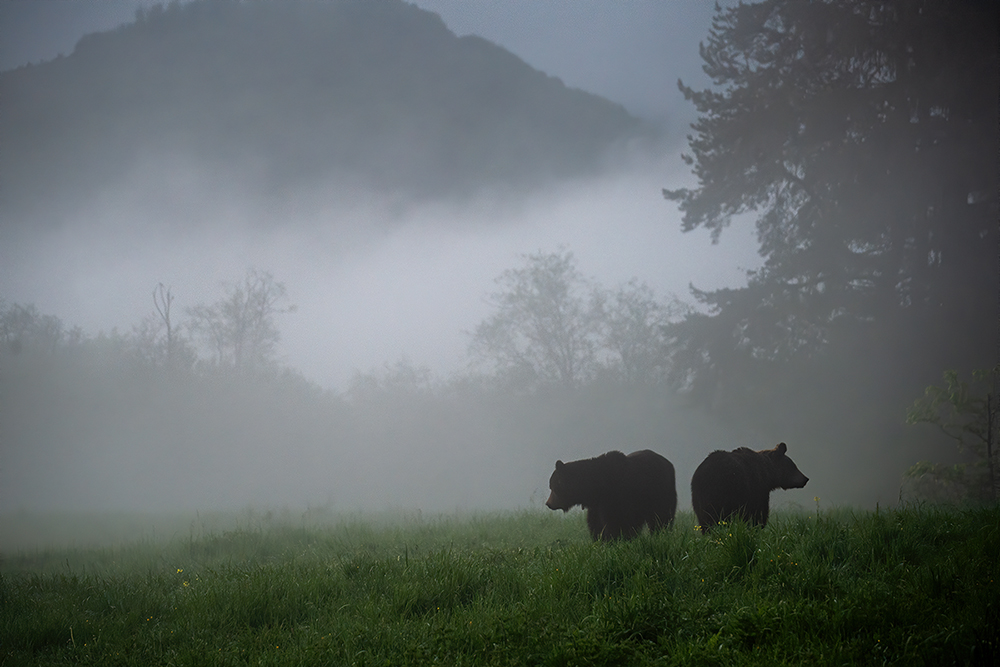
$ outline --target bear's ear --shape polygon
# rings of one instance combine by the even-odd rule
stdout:
[[[787,446],[786,443],[782,442],[777,445],[776,450],[778,454],[785,454],[787,450]]]
[[[564,464],[561,460],[557,460],[555,466],[557,470],[561,468]]]

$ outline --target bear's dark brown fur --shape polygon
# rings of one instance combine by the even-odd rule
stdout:
[[[804,487],[809,480],[786,454],[787,445],[781,442],[774,449],[757,451],[743,447],[730,452],[714,450],[696,469],[691,482],[693,508],[703,534],[711,527],[733,515],[738,515],[748,522],[761,526],[766,525],[769,513],[769,493],[776,488],[788,489]]]
[[[594,458],[565,463],[558,461],[549,481],[551,493],[545,505],[551,509],[567,511],[575,505],[580,505],[587,511],[587,524],[594,540],[630,539],[638,535],[645,523],[652,532],[673,523],[677,502],[674,467],[666,458],[650,450],[641,450],[628,455],[618,451],[613,451]]]

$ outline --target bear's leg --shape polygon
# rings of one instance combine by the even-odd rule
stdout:
[[[762,527],[767,525],[769,514],[769,495],[764,495],[762,498],[758,499],[753,508],[753,522],[757,525]]]
[[[668,502],[664,503],[651,512],[645,522],[651,533],[657,531],[662,528],[668,528],[672,527],[674,517],[674,513]]]
[[[697,524],[703,534],[707,533],[709,519],[706,513],[704,513],[699,507],[695,512]]]
[[[633,539],[638,536],[642,529],[644,522],[640,520],[623,528],[621,532],[625,539]]]
[[[709,530],[717,524],[724,515],[723,510],[719,510],[706,504],[695,511],[702,534],[706,534]]]
[[[638,510],[619,513],[616,519],[618,530],[618,535],[630,540],[638,536],[641,532],[644,525],[649,525],[651,530],[655,519],[655,513],[651,511],[646,511]]]
[[[610,511],[606,508],[591,508],[588,512],[588,526],[594,540],[612,541],[623,538],[631,539],[641,530],[642,521],[624,516],[619,512]]]
[[[630,524],[619,516],[613,516],[606,519],[602,539],[607,540],[617,540],[622,538],[629,539],[634,538],[641,526],[641,524],[637,527]]]
[[[766,524],[767,517],[766,496],[762,498],[758,495],[749,499],[746,503],[740,505],[737,510],[738,514],[746,523],[757,526],[762,526]]]
[[[587,520],[588,528],[594,541],[600,540],[605,531],[606,526],[604,516],[600,508],[596,507],[591,507],[587,509]]]

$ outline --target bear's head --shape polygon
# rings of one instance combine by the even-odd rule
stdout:
[[[571,499],[572,491],[567,483],[565,472],[566,464],[560,460],[556,460],[555,469],[549,479],[550,495],[545,504],[549,509],[556,510],[562,509],[565,512],[578,503]]]
[[[773,482],[776,486],[784,489],[803,488],[809,480],[797,467],[795,463],[787,456],[787,446],[783,441],[773,449],[764,451],[772,465]]]

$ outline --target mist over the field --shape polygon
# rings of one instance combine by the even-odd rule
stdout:
[[[285,285],[295,311],[279,315],[279,361],[325,389],[343,394],[359,376],[386,377],[398,364],[429,372],[426,398],[381,395],[344,404],[332,398],[327,413],[305,398],[305,406],[274,405],[260,396],[202,410],[182,386],[139,399],[112,378],[106,386],[72,387],[72,379],[54,377],[56,399],[39,389],[39,406],[23,393],[14,399],[41,429],[8,453],[2,503],[7,509],[192,509],[218,507],[331,505],[335,510],[413,508],[432,511],[518,507],[543,501],[552,461],[597,455],[609,449],[655,448],[675,461],[682,507],[688,502],[685,485],[701,454],[736,438],[698,410],[684,410],[681,399],[659,391],[629,401],[612,389],[591,388],[587,399],[554,398],[552,403],[511,396],[500,407],[476,393],[452,399],[443,389],[435,406],[429,388],[466,373],[471,330],[491,313],[485,297],[497,289],[495,278],[531,253],[571,250],[581,273],[610,289],[637,277],[664,299],[673,294],[685,299],[689,281],[705,288],[739,284],[757,259],[751,238],[741,243],[735,235],[714,247],[704,235],[683,235],[657,187],[685,178],[672,157],[660,160],[639,157],[604,176],[559,183],[541,193],[388,206],[377,197],[352,192],[352,208],[319,191],[294,202],[261,202],[253,196],[200,188],[192,166],[172,172],[138,175],[114,195],[101,197],[69,225],[0,249],[7,302],[31,304],[92,336],[113,329],[126,333],[154,310],[152,292],[159,282],[172,288],[175,312],[219,298],[225,282],[236,282],[250,266],[266,270]],[[160,213],[149,213],[148,201],[166,188],[175,202]],[[178,229],[170,224],[177,217],[203,221],[196,229]],[[199,399],[210,403],[235,388],[223,384]],[[279,229],[265,224],[270,218],[284,221]],[[140,415],[145,410],[161,415],[150,421]],[[62,425],[47,423],[53,409]]]
[[[882,312],[865,301],[858,313],[823,312],[827,281],[843,269],[832,257],[885,258],[883,240],[839,240],[823,255],[825,238],[796,244],[794,233],[740,216],[712,243],[712,229],[682,232],[681,188],[696,187],[681,130],[694,116],[674,83],[707,85],[699,73],[697,44],[708,30],[710,11],[679,3],[632,3],[620,23],[586,3],[513,3],[523,23],[496,15],[492,2],[144,3],[132,22],[101,34],[89,34],[71,52],[61,31],[46,48],[0,53],[0,512],[215,510],[251,507],[321,507],[335,511],[423,511],[541,508],[554,461],[651,448],[671,459],[682,509],[690,507],[690,474],[713,449],[768,448],[786,440],[790,456],[810,479],[808,488],[774,492],[772,506],[824,503],[868,506],[898,502],[901,473],[922,458],[957,463],[953,444],[904,425],[906,407],[942,370],[984,357],[938,344],[932,361],[913,366],[926,329],[950,343],[935,310],[902,309],[886,330],[864,328]],[[555,381],[548,370],[510,363],[480,344],[485,321],[497,314],[498,290],[511,289],[511,273],[548,258],[569,261],[572,293],[565,299],[608,317],[616,292],[649,309],[636,316],[654,353],[629,371],[620,352],[588,332],[582,373]],[[277,298],[267,309],[253,361],[246,364],[233,332],[211,332],[244,279],[261,279]],[[926,254],[912,261],[904,238],[899,266],[919,267],[933,306],[959,302]],[[786,276],[779,261],[746,291],[749,272],[762,267],[761,243],[797,261],[802,248],[819,248]],[[865,222],[867,213],[902,204],[880,193],[837,214]],[[882,269],[844,280],[844,294],[862,293],[887,275]],[[986,195],[956,186],[956,202],[985,209]],[[80,17],[81,31],[113,28],[106,15]],[[976,324],[980,292],[953,311]],[[793,272],[833,266],[811,283]],[[815,289],[814,311],[794,291]],[[169,294],[173,330],[158,309]]]
[[[741,284],[758,259],[754,239],[743,231],[712,247],[706,235],[680,233],[678,212],[664,202],[660,189],[691,183],[677,146],[609,101],[570,88],[478,37],[455,38],[435,16],[401,3],[343,3],[291,5],[195,2],[162,10],[152,4],[111,3],[99,11],[64,8],[83,30],[114,28],[113,8],[144,7],[136,24],[87,38],[70,50],[65,32],[43,29],[56,7],[2,9],[38,38],[3,57],[7,66],[39,63],[4,73],[7,178],[0,231],[0,291],[13,353],[5,357],[0,507],[6,510],[159,510],[320,505],[338,510],[510,508],[542,503],[553,461],[654,447],[678,464],[683,504],[686,473],[706,447],[726,442],[706,415],[687,411],[666,387],[627,398],[610,384],[535,396],[488,387],[467,354],[474,329],[488,316],[497,278],[533,253],[572,253],[578,272],[608,291],[635,279],[661,301],[686,297],[690,282],[707,289]],[[293,375],[262,380],[210,369],[163,374],[130,359],[137,345],[149,354],[159,337],[153,289],[169,288],[174,328],[206,365],[212,352],[191,330],[190,309],[219,299],[250,270],[266,272],[286,289],[273,362]],[[562,5],[519,7],[530,18],[563,17],[548,46],[485,6],[436,3],[457,35],[480,33],[524,51],[539,66],[566,64],[563,52],[607,22],[602,13]],[[669,75],[658,92],[649,87],[650,67],[621,78],[623,61],[664,57],[660,42],[621,51],[606,42],[563,72],[570,83],[609,91],[632,81],[627,104],[666,126],[664,95],[681,103]],[[63,326],[54,357],[27,340],[53,317]],[[661,10],[649,5],[613,24],[619,32],[646,31]],[[274,35],[274,41],[246,41],[246,24]],[[37,102],[46,94],[65,100],[53,107]],[[389,33],[409,37],[379,47]],[[596,57],[608,71],[581,66]]]

